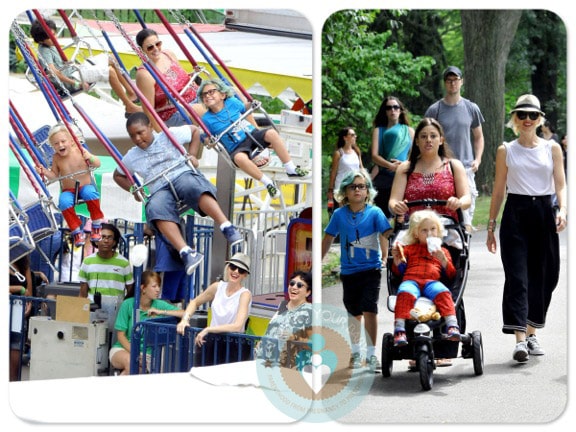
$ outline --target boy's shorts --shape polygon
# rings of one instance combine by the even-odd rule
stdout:
[[[264,148],[268,148],[270,144],[264,140],[265,135],[269,128],[264,129],[256,129],[250,132],[254,139],[254,140],[249,136],[236,147],[230,154],[232,160],[236,154],[243,152],[251,155],[252,152],[258,145]],[[254,142],[255,139],[257,143]]]
[[[355,317],[361,315],[365,312],[374,313],[378,313],[378,305],[381,280],[381,269],[373,269],[347,275],[339,275],[343,285],[343,302],[346,309],[349,314]]]

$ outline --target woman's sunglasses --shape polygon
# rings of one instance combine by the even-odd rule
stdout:
[[[246,270],[237,266],[233,264],[229,264],[229,267],[231,272],[238,271],[239,274],[246,274],[247,272]]]
[[[522,111],[518,111],[517,110],[516,115],[520,120],[524,120],[528,117],[533,121],[538,119],[540,115],[540,113],[536,112],[528,112]]]
[[[295,286],[299,289],[300,289],[307,286],[306,285],[305,283],[293,280],[292,279],[289,283],[290,288],[291,287]]]
[[[158,41],[155,43],[147,46],[146,49],[147,52],[151,52],[154,48],[154,47],[159,48],[162,46],[162,41]]]

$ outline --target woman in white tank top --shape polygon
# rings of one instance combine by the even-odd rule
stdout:
[[[353,128],[349,127],[344,127],[338,134],[337,148],[333,154],[330,175],[328,191],[327,197],[329,202],[333,203],[334,209],[339,207],[333,197],[333,191],[338,189],[341,181],[348,172],[353,171],[357,171],[363,167],[362,161],[360,155],[360,151],[356,143],[357,136]]]
[[[541,355],[545,353],[536,336],[536,329],[543,328],[553,292],[559,280],[560,260],[558,233],[567,226],[566,190],[562,151],[559,144],[552,140],[548,141],[537,136],[536,130],[544,121],[544,114],[541,110],[539,101],[534,95],[523,95],[518,100],[511,114],[510,125],[518,136],[516,140],[499,146],[496,157],[496,168],[488,224],[487,245],[489,252],[496,253],[497,245],[495,234],[500,207],[506,196],[499,235],[501,248],[501,256],[505,277],[503,297],[503,333],[515,335],[516,343],[513,353],[513,359],[519,362],[526,362],[530,355]],[[557,199],[557,207],[553,206],[553,194]]]
[[[211,302],[211,320],[208,326],[198,333],[195,338],[196,347],[202,347],[207,341],[207,334],[212,333],[244,333],[249,314],[252,301],[252,293],[243,286],[243,282],[250,272],[250,258],[242,253],[236,253],[226,263],[224,271],[224,280],[212,283],[206,290],[190,301],[186,308],[184,316],[177,326],[177,332],[184,335],[186,330],[190,325],[190,319],[201,304]],[[223,359],[214,359],[213,364],[223,363]],[[230,358],[236,358],[236,354],[232,354]],[[223,355],[225,350],[219,350]]]

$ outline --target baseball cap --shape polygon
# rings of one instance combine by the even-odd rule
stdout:
[[[452,74],[457,76],[458,78],[462,78],[462,73],[460,69],[458,67],[454,66],[448,66],[443,73],[443,76],[444,80],[446,79],[448,75]]]

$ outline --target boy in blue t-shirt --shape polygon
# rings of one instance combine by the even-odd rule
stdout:
[[[264,174],[251,157],[258,145],[265,148],[269,147],[273,149],[285,167],[287,175],[291,177],[305,177],[309,172],[295,165],[290,156],[281,137],[274,128],[259,129],[246,119],[239,121],[242,115],[246,112],[250,105],[239,100],[235,95],[234,90],[218,79],[209,79],[203,81],[198,90],[202,103],[208,111],[202,116],[202,121],[212,136],[218,136],[233,124],[237,123],[234,127],[220,138],[220,142],[226,149],[236,166],[251,177],[263,183],[271,197],[275,197],[279,194],[279,190],[274,181]]]
[[[375,351],[378,305],[382,266],[382,255],[388,248],[388,238],[392,231],[390,224],[380,208],[371,204],[376,193],[368,174],[363,170],[349,172],[342,181],[335,197],[342,207],[335,210],[326,228],[322,244],[322,257],[326,255],[336,236],[340,236],[341,264],[341,272],[340,276],[343,286],[343,301],[347,312],[360,322],[364,317],[364,326],[367,337],[366,361],[373,371],[378,363]],[[350,368],[359,368],[362,364],[359,342],[360,332],[351,331],[352,349]],[[354,330],[359,326],[351,326]]]

